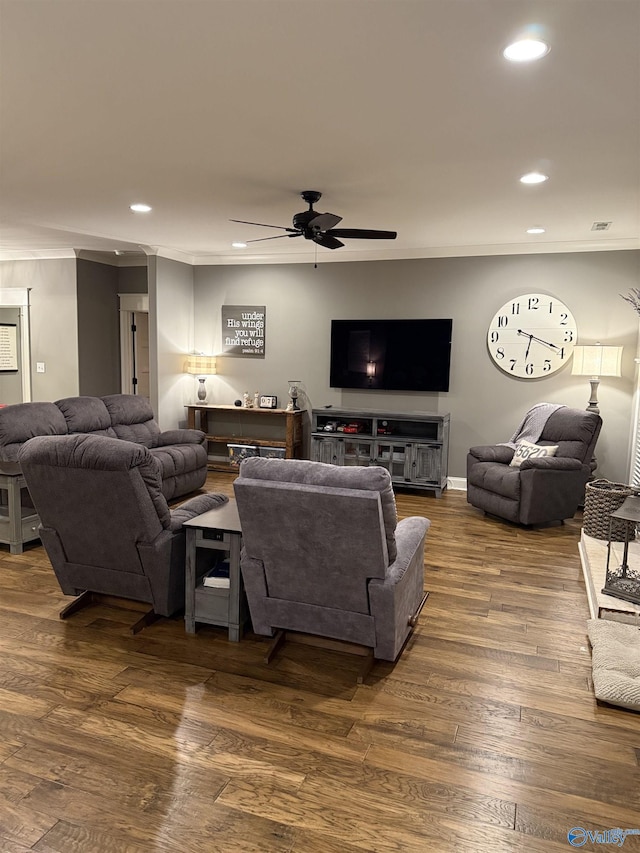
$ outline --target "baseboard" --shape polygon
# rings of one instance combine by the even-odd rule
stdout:
[[[453,477],[449,477],[447,480],[447,488],[453,490],[460,490],[467,491],[467,482],[466,478]]]

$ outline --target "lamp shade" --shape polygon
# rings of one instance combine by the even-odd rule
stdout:
[[[217,373],[216,366],[216,358],[213,356],[190,354],[187,358],[185,364],[184,372],[194,375],[199,376],[215,375]]]
[[[608,376],[621,376],[621,363],[623,347],[619,346],[604,346],[598,344],[586,346],[574,346],[573,355],[572,374],[597,377]]]

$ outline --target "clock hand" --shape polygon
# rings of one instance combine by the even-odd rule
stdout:
[[[547,341],[536,336],[518,329],[516,333],[529,337],[529,345],[531,342],[531,340],[535,340],[549,347],[557,350],[562,349],[555,344]]]

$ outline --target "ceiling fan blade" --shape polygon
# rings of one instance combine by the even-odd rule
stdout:
[[[395,239],[397,236],[397,232],[393,231],[362,229],[350,229],[339,228],[337,229],[331,229],[328,233],[336,237],[345,238],[372,239]]]
[[[307,223],[307,227],[308,227],[322,231],[326,231],[330,229],[335,225],[342,221],[342,217],[329,213],[321,213],[316,216]]]
[[[320,245],[330,249],[336,249],[344,246],[344,243],[332,236],[328,233],[320,233],[312,238],[314,242]]]
[[[282,226],[251,222],[240,220],[230,219],[229,221],[238,223],[243,224],[256,225],[254,226],[265,227],[276,228],[290,232],[297,230],[292,228]]]
[[[293,237],[302,236],[302,232],[295,231],[295,233],[278,235],[271,237],[254,239],[243,241],[247,243],[260,242],[268,240],[278,239],[286,237]]]

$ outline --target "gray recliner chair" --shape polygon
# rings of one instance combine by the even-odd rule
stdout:
[[[121,439],[80,434],[61,436],[37,436],[23,444],[17,457],[40,520],[39,533],[61,588],[66,595],[80,596],[60,613],[63,619],[90,601],[94,593],[151,603],[153,609],[131,629],[135,632],[159,616],[170,616],[184,607],[185,581],[185,535],[182,522],[228,501],[225,495],[208,493],[194,497],[178,508],[171,511],[163,494],[160,464],[146,447]]]
[[[591,475],[594,452],[602,423],[599,415],[584,410],[539,403],[529,411],[523,420],[521,433],[535,439],[528,447],[520,441],[516,432],[511,441],[496,445],[471,447],[467,457],[467,502],[489,514],[525,526],[538,525],[572,518],[584,499],[586,485]],[[545,448],[553,448],[554,455],[535,455],[545,453]],[[529,421],[536,432],[526,432]],[[513,465],[514,459],[522,464]]]
[[[241,569],[255,633],[272,636],[275,630],[300,632],[368,647],[370,663],[373,657],[393,662],[400,654],[424,602],[424,548],[429,519],[415,516],[398,521],[389,471],[379,466],[345,468],[317,462],[253,457],[242,461],[234,487],[243,533]],[[365,664],[359,680],[363,679],[369,664]]]

